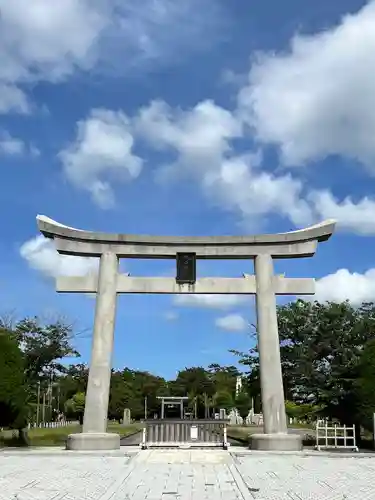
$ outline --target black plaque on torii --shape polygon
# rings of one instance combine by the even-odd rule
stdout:
[[[196,281],[196,253],[191,252],[189,253],[176,253],[176,282],[179,284],[194,284]]]

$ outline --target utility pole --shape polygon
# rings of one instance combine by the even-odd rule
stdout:
[[[39,410],[40,408],[40,381],[38,381],[37,386],[37,411],[36,420],[37,426],[39,426],[40,420],[39,416],[40,414]]]
[[[43,391],[43,398],[42,415],[42,421],[44,425],[45,422],[45,414],[46,398],[46,393],[47,392]]]
[[[207,397],[207,393],[204,393],[204,399],[205,415],[205,419],[208,419],[209,418],[208,403]]]
[[[57,382],[57,412],[59,416],[60,414],[60,384],[61,383]]]
[[[50,375],[49,390],[49,420],[51,423],[52,419],[53,401],[53,376],[52,371]]]

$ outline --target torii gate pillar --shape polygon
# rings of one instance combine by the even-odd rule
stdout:
[[[264,433],[251,436],[251,448],[261,450],[293,451],[303,449],[300,435],[288,434],[285,409],[276,308],[276,295],[313,295],[315,291],[315,281],[308,278],[289,278],[274,275],[273,262],[275,258],[296,258],[314,256],[318,242],[327,240],[333,234],[335,221],[328,221],[305,229],[287,233],[239,237],[166,237],[97,233],[79,230],[64,226],[44,216],[37,216],[38,227],[44,236],[54,239],[57,252],[67,255],[100,257],[99,274],[80,277],[57,277],[57,291],[69,293],[96,293],[96,306],[91,359],[86,397],[83,432],[68,436],[67,448],[74,450],[109,450],[121,447],[119,435],[107,433],[107,420],[117,293],[200,294],[256,294],[258,346],[259,350]],[[131,277],[118,272],[118,258],[164,258],[177,259],[186,256],[194,272],[185,278],[155,278]],[[241,278],[195,278],[195,260],[200,258],[210,259],[255,259],[255,275],[245,275]]]

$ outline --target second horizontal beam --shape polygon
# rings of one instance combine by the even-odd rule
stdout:
[[[200,278],[193,284],[177,284],[175,278],[169,277],[135,277],[119,274],[117,280],[117,294],[233,294],[238,295],[245,294],[252,295],[256,294],[256,280],[254,275],[246,275],[242,278],[220,278],[212,277]],[[314,295],[315,291],[315,280],[311,278],[288,278],[275,275],[273,279],[274,289],[275,294],[280,295]],[[97,277],[93,275],[80,277],[58,277],[56,281],[57,292],[64,293],[97,293]]]

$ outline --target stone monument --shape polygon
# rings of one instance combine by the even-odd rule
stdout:
[[[126,425],[124,426],[131,424],[131,410],[129,408],[125,408],[123,414],[123,425]]]
[[[243,424],[243,420],[239,414],[237,409],[235,408],[233,408],[230,412],[228,416],[230,425],[241,425]]]
[[[236,398],[237,398],[239,394],[242,390],[242,378],[241,376],[237,376],[236,381],[236,385],[235,394]]]
[[[120,447],[120,439],[118,435],[106,432],[117,294],[127,293],[186,294],[256,294],[257,328],[259,352],[264,434],[251,435],[251,448],[265,450],[298,450],[302,448],[301,436],[288,433],[284,400],[276,306],[276,295],[313,295],[315,291],[315,280],[307,278],[288,278],[283,275],[275,275],[273,269],[273,259],[310,257],[315,254],[318,243],[328,240],[334,231],[335,221],[327,221],[305,229],[285,233],[248,236],[187,237],[150,236],[99,233],[74,229],[58,223],[44,216],[37,216],[38,228],[43,235],[54,240],[56,249],[60,254],[100,258],[99,274],[80,277],[58,277],[56,285],[58,293],[96,293],[96,304],[91,359],[86,397],[83,432],[68,436],[67,448],[74,450],[93,450],[116,449]],[[138,258],[176,259],[177,267],[176,278],[162,277],[132,277],[119,273],[119,258]],[[240,278],[196,277],[196,259],[232,259],[255,260],[255,275],[245,274]]]
[[[228,418],[227,416],[226,409],[222,408],[220,408],[219,411],[219,418],[223,420],[227,419]]]

